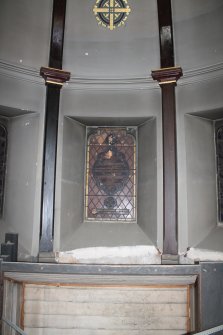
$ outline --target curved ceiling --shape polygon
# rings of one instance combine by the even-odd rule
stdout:
[[[98,25],[93,10],[96,0],[67,0],[67,12],[64,47],[64,69],[71,71],[73,78],[102,79],[122,79],[149,78],[152,69],[160,68],[159,53],[159,43],[157,9],[157,0],[128,0],[131,11],[125,26],[116,29],[112,31]],[[222,41],[223,21],[223,0],[172,0],[176,64],[181,66],[184,71],[208,67],[218,64],[223,64],[223,45]],[[6,62],[36,69],[48,64],[52,6],[54,0],[1,0],[0,23],[0,59]]]
[[[67,4],[67,14],[65,38],[64,53],[64,67],[70,70],[74,76],[80,77],[97,78],[121,78],[144,77],[150,74],[150,68],[157,68],[159,65],[159,48],[158,29],[156,0],[152,0],[128,1],[131,11],[125,26],[117,28],[113,31],[103,27],[99,26],[92,9],[97,0],[77,0],[75,1],[69,0]]]
[[[92,10],[96,0],[68,0],[65,40],[64,53],[64,67],[72,72],[73,77],[102,79],[101,78],[111,79],[128,78],[145,78],[149,76],[152,69],[160,68],[159,51],[159,42],[157,8],[157,0],[128,0],[131,11],[125,26],[112,31],[98,25]],[[172,0],[175,46],[176,64],[181,66],[184,70],[196,69],[218,63],[222,62],[223,48],[222,38],[223,24],[223,0]]]
[[[48,64],[51,23],[52,7],[53,0],[21,0],[17,1],[13,0],[0,0],[0,59],[9,63],[18,64],[28,67],[39,68],[41,66]]]
[[[186,0],[188,1],[180,0],[172,0],[173,15],[175,46],[175,53],[176,63],[182,67],[184,71],[212,66],[223,62],[223,45],[222,41],[223,21],[223,0]]]

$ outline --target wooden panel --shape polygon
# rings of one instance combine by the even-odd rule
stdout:
[[[59,316],[55,315],[51,315],[29,314],[25,315],[24,326],[27,327],[52,328],[54,327],[60,329],[69,329],[73,328],[80,329],[99,329],[122,330],[155,330],[164,329],[162,330],[171,329],[177,330],[186,329],[186,323],[187,319],[184,317],[162,317],[162,320],[159,316],[155,317],[152,317],[144,313],[140,318],[136,317],[113,317],[112,315],[104,316],[77,316],[75,317],[67,315],[63,315]]]
[[[103,286],[107,285],[126,286],[126,287],[131,285],[138,286],[142,286],[161,285],[163,286],[174,285],[175,287],[181,285],[185,286],[187,285],[194,284],[197,278],[197,275],[153,275],[148,276],[134,275],[121,275],[115,276],[106,274],[106,276],[102,275],[85,275],[69,274],[43,273],[30,273],[20,272],[22,273],[14,272],[5,272],[4,277],[14,281],[20,282],[43,284],[51,283],[52,285],[60,282],[61,286],[72,284],[70,285],[80,284],[88,286],[92,285],[98,285]],[[60,267],[58,264],[56,268]]]
[[[159,302],[160,303],[185,303],[187,298],[187,292],[186,288],[171,289],[169,288],[164,289],[160,288],[144,288],[138,289],[134,288],[107,288],[84,288],[64,287],[53,287],[41,285],[26,285],[25,294],[25,300],[50,301],[67,302],[71,301],[80,302],[97,302],[124,303],[146,303],[150,304]]]
[[[67,329],[58,329],[52,328],[54,329],[42,328],[26,328],[26,330],[27,334],[38,335],[128,335],[130,334],[129,330],[123,330],[125,331],[119,330],[117,333],[117,330],[91,330],[89,334],[89,330]],[[152,330],[148,330],[143,332],[143,335],[182,335],[182,330],[172,330],[168,331],[164,330],[156,331]],[[132,330],[130,335],[142,335],[142,334],[141,330]]]
[[[25,332],[31,335],[49,335],[53,334],[74,335],[76,334],[81,335],[93,334],[104,335],[146,335],[155,334],[159,335],[178,334],[182,334],[187,331],[188,315],[188,286],[168,287],[147,286],[137,287],[133,286],[129,287],[101,286],[58,286],[29,284],[25,284],[24,321]]]
[[[4,303],[3,314],[4,318],[10,321],[19,326],[20,326],[22,320],[21,319],[22,313],[22,308],[23,294],[22,296],[23,289],[22,285],[17,283],[6,280],[4,280]],[[9,327],[9,326],[4,323],[3,324],[3,334],[6,335],[13,335],[17,333]]]
[[[9,282],[10,281],[5,281],[4,284],[4,290],[3,309],[3,315],[6,319],[11,320],[12,318],[12,296],[13,290],[12,291],[13,283]],[[3,322],[3,327],[2,327],[4,335],[11,335],[12,333],[11,329],[4,323]]]
[[[171,316],[173,315],[178,316],[187,316],[187,304],[178,304],[174,303],[162,304],[159,303],[155,304],[146,304],[135,303],[134,305],[125,303],[125,304],[118,303],[114,304],[102,303],[101,302],[95,303],[89,303],[85,302],[81,303],[69,302],[58,302],[36,301],[25,301],[24,313],[28,314],[59,315],[71,315],[78,316],[85,315],[92,316],[99,315],[103,316],[108,315],[112,315],[116,317],[120,316],[121,317],[140,317],[143,313],[147,313],[152,316],[154,315]]]

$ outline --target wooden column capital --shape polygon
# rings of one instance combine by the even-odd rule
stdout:
[[[70,80],[70,72],[54,68],[48,67],[41,67],[40,70],[40,75],[44,78],[46,85],[49,84],[57,85],[61,87],[62,87],[64,83]]]
[[[156,70],[152,70],[151,74],[153,79],[158,81],[159,85],[170,84],[176,84],[178,80],[183,74],[182,68],[180,67],[171,67],[167,68],[163,68]]]

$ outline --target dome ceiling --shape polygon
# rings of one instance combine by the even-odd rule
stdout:
[[[0,0],[0,60],[17,65],[18,64],[27,67],[38,68],[43,65],[47,65],[48,63],[50,38],[52,5],[53,1],[51,0],[21,0],[17,1],[13,0]]]
[[[159,49],[159,41],[157,11],[157,0],[127,0],[131,10],[125,25],[112,31],[104,27],[99,26],[93,11],[96,0],[67,0],[67,14],[65,32],[63,68],[72,73],[72,78],[95,79],[137,79],[150,77],[151,70],[160,68]],[[47,66],[48,62],[51,22],[51,17],[53,0],[1,0],[0,23],[0,61],[20,66],[39,70],[40,66]],[[222,64],[223,48],[222,38],[223,24],[223,0],[172,0],[176,64],[181,66],[185,72],[208,67],[218,64]]]
[[[128,1],[131,11],[125,26],[119,27],[112,31],[99,25],[92,10],[97,0],[79,0],[75,1],[69,0],[67,6],[67,15],[64,50],[64,67],[71,71],[73,76],[95,78],[121,78],[144,77],[150,73],[150,69],[159,67],[159,57],[157,58],[159,51],[158,28],[156,0],[152,0]]]
[[[131,11],[125,26],[117,28],[113,31],[110,31],[106,28],[99,26],[93,14],[93,10],[96,0],[68,0],[64,53],[64,67],[72,72],[72,77],[89,78],[105,78],[109,79],[130,78],[144,78],[150,76],[151,69],[160,68],[159,51],[159,43],[157,9],[157,0],[128,0]],[[223,47],[220,42],[222,38],[221,33],[223,30],[223,0],[172,0],[173,14],[176,64],[181,66],[184,70],[196,69],[218,63],[222,61]]]
[[[223,0],[185,0],[174,0],[172,2],[173,20],[174,24],[175,54],[176,64],[178,64],[182,67],[184,71],[208,67],[220,63],[222,64],[223,56],[223,45],[222,41],[223,21]]]

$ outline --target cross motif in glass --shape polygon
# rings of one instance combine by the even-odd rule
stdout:
[[[94,14],[95,14],[99,24],[109,28],[110,30],[114,30],[116,26],[119,26],[123,24],[127,18],[127,16],[131,11],[130,7],[127,4],[127,0],[97,0],[96,4],[93,10]]]

